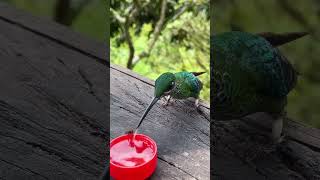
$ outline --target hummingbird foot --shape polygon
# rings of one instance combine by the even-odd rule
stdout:
[[[272,124],[272,131],[271,138],[274,144],[277,144],[281,143],[284,139],[284,135],[282,134],[283,126],[283,117],[278,117],[277,120],[276,118]]]
[[[171,104],[170,102],[171,98],[170,94],[169,96],[168,94],[168,99],[165,98],[165,100],[166,102],[161,105],[164,107],[165,107]]]
[[[195,102],[195,106],[198,110],[200,105],[199,104],[199,99],[196,99]]]
[[[195,105],[196,109],[199,113],[203,113],[201,109],[200,108],[199,99],[196,99],[195,101]]]
[[[275,142],[277,144],[279,144],[283,142],[286,136],[282,134]]]

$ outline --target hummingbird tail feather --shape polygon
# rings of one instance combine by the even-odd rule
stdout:
[[[280,46],[282,45],[298,39],[305,36],[309,34],[308,32],[298,32],[280,33],[282,34],[278,33],[266,32],[261,32],[263,33],[258,33],[257,35],[262,37],[266,39],[271,45],[275,47]]]
[[[192,72],[192,75],[193,73],[196,77],[197,76],[201,75],[207,72]]]

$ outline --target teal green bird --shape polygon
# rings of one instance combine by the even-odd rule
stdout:
[[[298,33],[276,34],[271,33],[253,34],[242,32],[233,31],[215,35],[210,38],[211,44],[211,64],[212,80],[214,84],[211,93],[211,98],[213,101],[212,115],[214,120],[228,120],[241,118],[247,115],[259,112],[264,112],[270,114],[274,119],[271,138],[278,143],[281,139],[284,111],[287,101],[287,95],[296,86],[298,73],[284,56],[280,52],[276,47],[306,35],[306,33]]]
[[[196,99],[195,104],[198,109],[199,103],[199,98],[200,90],[201,92],[203,86],[202,83],[197,77],[198,76],[204,73],[205,72],[188,72],[184,71],[184,72],[173,73],[167,72],[162,74],[156,79],[155,84],[154,97],[141,118],[136,130],[138,129],[148,113],[153,106],[159,99],[163,97],[167,97],[167,100],[165,104],[167,106],[171,98],[178,99],[186,99],[190,97],[192,97]]]

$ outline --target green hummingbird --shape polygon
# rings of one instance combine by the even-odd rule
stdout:
[[[211,37],[211,71],[213,74],[211,77],[214,84],[211,95],[214,105],[212,110],[213,118],[217,120],[228,120],[241,118],[247,115],[259,112],[264,112],[270,114],[274,119],[272,126],[272,132],[271,137],[276,143],[282,140],[283,117],[285,113],[284,109],[287,102],[287,95],[295,86],[297,82],[298,73],[291,64],[286,57],[282,55],[277,47],[281,45],[297,39],[308,34],[303,32],[278,34],[272,33],[266,33],[254,34],[243,32],[233,31],[215,35]]]
[[[154,105],[157,101],[164,97],[167,97],[166,103],[163,105],[168,105],[171,98],[178,99],[186,99],[190,97],[192,97],[196,99],[195,101],[195,105],[198,109],[199,105],[199,98],[200,90],[201,92],[203,86],[201,81],[196,77],[206,72],[188,72],[185,71],[176,73],[167,72],[162,74],[156,79],[155,84],[154,97],[150,103],[142,116],[138,125],[136,128],[136,130],[139,128],[146,116],[150,110]],[[128,131],[131,132],[133,131]]]

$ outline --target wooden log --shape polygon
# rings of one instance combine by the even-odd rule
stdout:
[[[8,6],[0,2],[0,89],[0,179],[97,179],[101,173],[108,155],[109,124],[108,120],[109,112],[109,84],[105,77],[108,72],[107,58],[101,55],[107,50],[106,46],[86,39],[62,26],[38,19]],[[93,50],[98,46],[97,50]]]

